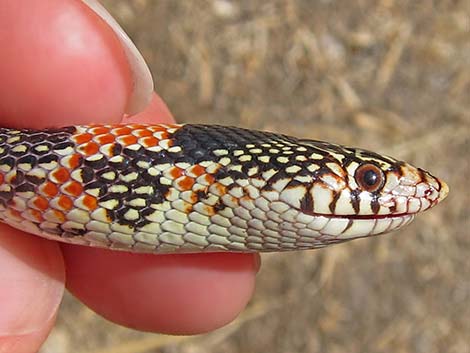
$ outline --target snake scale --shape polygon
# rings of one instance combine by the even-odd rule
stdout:
[[[0,128],[0,220],[12,226],[43,237],[70,243],[147,253],[158,253],[218,251],[256,252],[313,249],[358,238],[389,232],[410,223],[416,214],[433,206],[445,198],[448,192],[447,185],[427,172],[403,162],[371,152],[320,141],[300,139],[272,133],[213,125],[158,125],[130,124],[126,125],[90,125],[41,130]]]

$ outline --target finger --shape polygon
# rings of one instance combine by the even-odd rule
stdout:
[[[64,255],[67,261],[69,281],[68,286],[70,290],[94,310],[110,320],[135,329],[174,334],[191,334],[205,332],[218,328],[233,320],[246,305],[250,298],[254,289],[254,275],[258,268],[257,256],[242,254],[221,254],[167,255],[140,255],[97,249],[82,252],[78,247],[64,246]]]
[[[55,126],[90,121],[119,121],[131,86],[128,77],[125,57],[111,30],[78,1],[54,1],[26,0],[21,2],[5,1],[0,3],[0,45],[2,56],[0,63],[0,126],[35,127]],[[0,230],[0,252],[1,273],[13,275],[1,278],[0,311],[0,351],[11,352],[27,352],[36,351],[49,332],[54,322],[58,304],[62,296],[64,266],[58,244],[2,226]],[[89,98],[88,104],[82,104]]]
[[[36,351],[49,332],[55,320],[55,316],[62,297],[64,286],[64,266],[60,250],[55,242],[46,241],[11,228],[3,224],[0,224],[0,323],[0,352],[29,352]]]
[[[0,22],[2,26],[0,37],[0,46],[2,53],[0,72],[3,81],[0,87],[0,117],[3,126],[38,128],[49,126],[60,126],[91,122],[119,122],[123,114],[132,89],[132,78],[127,59],[120,42],[112,30],[103,20],[79,0],[64,1],[60,0],[28,0],[19,2],[13,1],[2,2],[0,6]]]
[[[165,103],[163,101],[158,95],[154,93],[152,99],[150,103],[145,110],[136,115],[130,116],[126,116],[122,119],[121,123],[146,123],[150,124],[155,123],[175,123],[174,119]]]

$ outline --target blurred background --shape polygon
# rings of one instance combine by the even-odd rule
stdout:
[[[68,295],[63,303],[57,324],[41,353],[63,353],[239,352],[470,352],[470,196],[468,180],[470,173],[470,1],[393,0],[327,1],[298,0],[254,1],[203,0],[197,1],[108,0],[103,3],[130,35],[145,57],[153,73],[157,89],[179,122],[216,123],[281,132],[301,137],[319,139],[366,148],[403,159],[429,170],[449,183],[452,192],[444,204],[418,218],[412,225],[392,235],[357,241],[318,251],[264,256],[255,297],[235,323],[210,334],[193,337],[175,337],[136,332],[105,321]]]

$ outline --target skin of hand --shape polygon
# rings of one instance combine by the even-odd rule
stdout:
[[[233,320],[248,302],[253,292],[256,273],[259,268],[259,256],[251,254],[140,255],[64,244],[46,240],[0,224],[0,352],[36,352],[53,327],[65,285],[74,295],[97,313],[114,322],[140,330],[176,334],[194,334],[213,330]],[[145,122],[149,123],[172,122],[173,118],[160,98],[155,95],[147,108],[136,116],[126,117],[125,107],[133,88],[133,77],[121,45],[115,34],[103,20],[79,0],[7,0],[0,3],[0,45],[2,57],[0,64],[0,126],[37,128],[92,123]]]

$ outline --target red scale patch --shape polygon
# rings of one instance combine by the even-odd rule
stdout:
[[[68,197],[64,195],[61,195],[59,198],[58,203],[59,207],[60,207],[64,210],[69,210],[73,207],[73,203],[71,199]]]
[[[81,163],[82,156],[78,154],[74,154],[73,156],[72,154],[68,160],[68,166],[70,169],[74,169],[78,167]]]
[[[96,209],[98,205],[98,202],[96,198],[92,196],[88,195],[85,195],[83,199],[83,205],[87,207],[90,211],[92,211]]]
[[[206,174],[204,177],[204,178],[209,185],[213,183],[214,183],[215,179],[215,177],[214,176],[210,174]]]
[[[32,198],[32,203],[35,207],[37,209],[41,211],[42,211],[46,210],[49,206],[49,203],[47,199],[41,196],[36,196]]]
[[[115,140],[115,136],[111,134],[103,134],[105,135],[100,135],[94,138],[94,142],[95,141],[101,145],[103,145],[114,142]]]
[[[68,180],[69,180],[70,175],[69,170],[63,167],[60,167],[50,172],[49,177],[51,180],[52,181],[60,184],[64,183]]]
[[[158,145],[159,140],[152,136],[147,136],[149,137],[146,137],[139,139],[139,143],[140,143],[145,147],[153,147],[157,145]]]
[[[195,180],[192,178],[185,176],[183,176],[175,180],[175,182],[178,187],[178,189],[182,191],[191,190],[192,186],[195,184]]]
[[[110,129],[107,127],[103,126],[99,126],[97,127],[93,127],[88,130],[90,133],[96,136],[96,135],[100,135],[109,133]]]
[[[76,135],[72,137],[72,141],[73,140],[78,144],[82,144],[91,140],[93,136],[92,134],[88,133],[81,133],[83,134]]]
[[[43,222],[44,220],[42,216],[42,212],[39,211],[34,209],[28,209],[26,212],[31,220],[32,218],[38,222]]]
[[[129,127],[123,126],[124,127],[119,127],[112,130],[111,133],[117,136],[130,135],[132,131]]]
[[[163,131],[160,135],[159,133],[159,136],[161,140],[165,140],[168,139],[169,135],[165,130],[164,133]],[[172,146],[172,143],[171,144]]]
[[[160,125],[151,125],[153,126],[149,126],[148,128],[151,132],[155,132],[166,131],[167,129],[168,128]]]
[[[57,185],[51,182],[45,182],[44,184],[40,185],[39,190],[40,193],[45,196],[49,197],[53,197],[57,195],[59,191]]]
[[[65,222],[66,219],[64,213],[63,213],[60,211],[56,210],[52,210],[52,211],[59,222]]]
[[[227,188],[223,185],[219,183],[214,183],[216,184],[213,184],[217,192],[217,195],[222,196],[226,194],[227,192]]]
[[[137,143],[137,137],[136,137],[132,135],[126,135],[124,136],[120,136],[116,138],[116,141],[122,145],[125,146],[131,145]]]
[[[192,177],[196,178],[202,175],[206,172],[204,167],[203,167],[199,165],[194,165],[186,170],[186,175]]]
[[[177,167],[172,167],[169,172],[169,174],[172,178],[176,180],[178,178],[184,175],[184,170],[181,169]]]
[[[70,196],[74,196],[77,197],[82,194],[83,190],[82,184],[76,181],[70,181],[62,187],[63,192]]]
[[[153,135],[151,131],[148,129],[137,129],[139,130],[135,130],[131,133],[135,136],[140,137],[144,137],[151,136]]]
[[[87,156],[89,156],[95,154],[99,151],[99,145],[96,143],[92,141],[85,143],[78,146],[77,150],[81,153]]]

